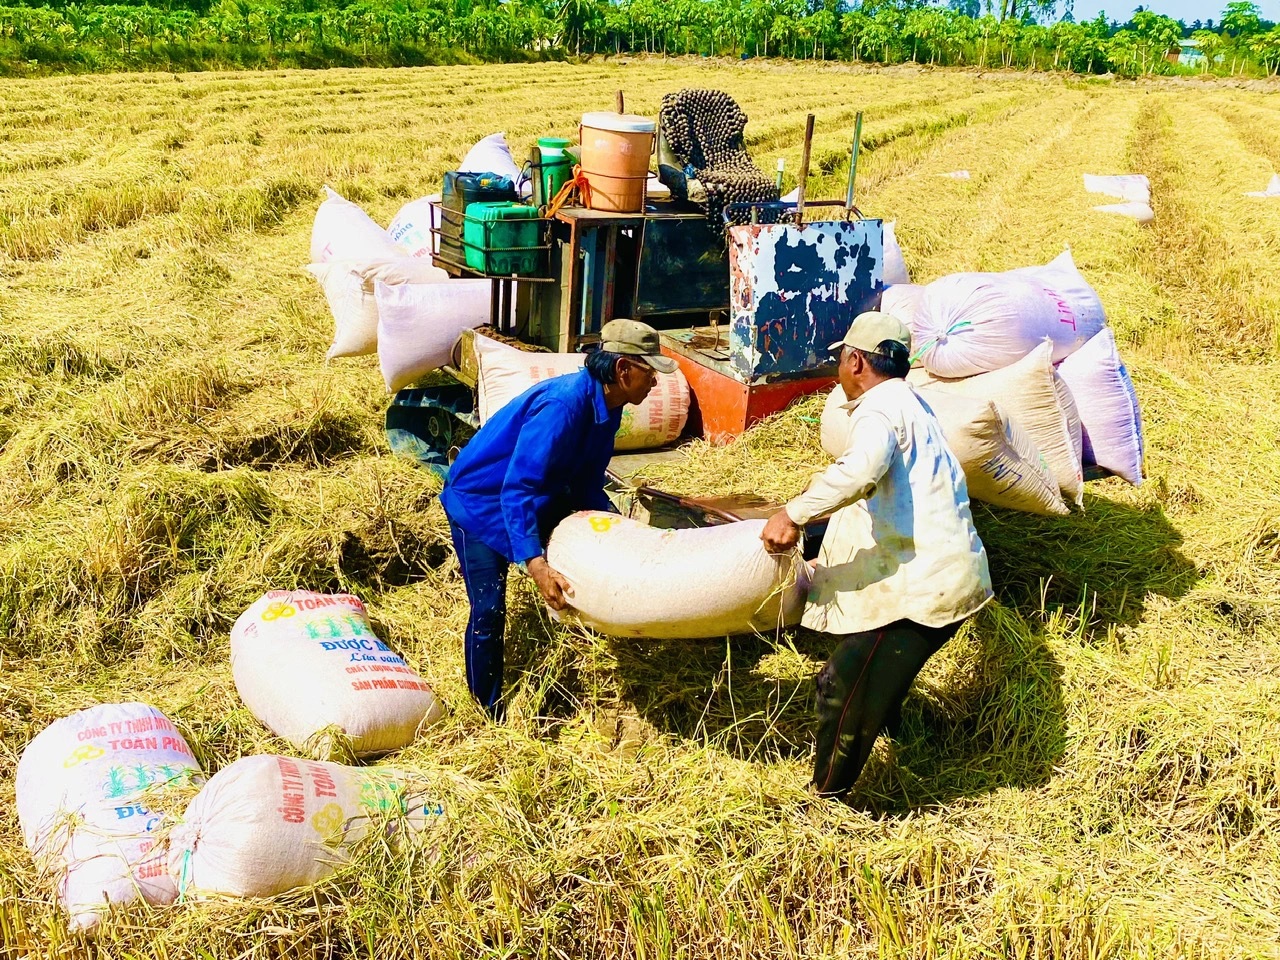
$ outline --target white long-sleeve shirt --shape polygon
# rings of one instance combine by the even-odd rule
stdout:
[[[883,380],[845,408],[851,412],[845,453],[827,470],[813,478],[805,492],[785,506],[788,514],[798,525],[833,512],[818,558],[802,623],[811,629],[838,634],[876,629],[903,618],[934,627],[958,622],[980,609],[992,596],[986,553],[973,524],[965,477],[931,410],[904,380]]]

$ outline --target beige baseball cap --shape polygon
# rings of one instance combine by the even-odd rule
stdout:
[[[661,354],[659,333],[656,329],[645,323],[629,319],[616,319],[605,324],[601,331],[601,349],[609,352],[642,359],[659,373],[670,374],[678,367],[675,361]]]
[[[909,329],[896,317],[876,311],[869,311],[860,314],[855,318],[843,340],[830,345],[830,351],[835,352],[847,346],[869,353],[881,353],[880,344],[886,340],[900,343],[908,354],[910,353],[911,337]]]

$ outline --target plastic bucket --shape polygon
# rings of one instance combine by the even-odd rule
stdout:
[[[571,141],[565,138],[545,137],[537,141],[541,156],[541,173],[543,184],[543,196],[548,203],[556,196],[562,186],[572,175],[572,161],[565,153],[565,149],[571,145]]]
[[[639,212],[643,210],[650,157],[654,149],[657,123],[644,117],[607,112],[584,113],[580,129],[581,155],[580,167],[590,186],[589,208],[617,212]]]

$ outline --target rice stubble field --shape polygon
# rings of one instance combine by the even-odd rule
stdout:
[[[952,72],[656,62],[249,74],[131,75],[0,82],[0,956],[21,957],[685,957],[1212,958],[1280,956],[1280,201],[1248,199],[1280,166],[1280,87],[1108,82]],[[689,85],[726,89],[746,108],[750,151],[766,171],[780,155],[796,170],[805,113],[818,115],[811,196],[841,196],[853,114],[867,112],[859,198],[865,213],[895,219],[914,279],[1047,262],[1067,245],[1105,303],[1144,408],[1149,481],[1138,490],[1113,479],[1089,484],[1083,514],[1045,519],[974,506],[998,599],[927,665],[906,705],[898,741],[881,743],[849,806],[808,795],[813,677],[828,652],[795,635],[694,642],[611,640],[552,624],[527,581],[512,578],[508,664],[513,716],[496,727],[468,700],[461,658],[466,599],[431,475],[390,454],[380,428],[386,400],[374,359],[324,363],[332,323],[319,288],[304,272],[312,217],[325,182],[386,223],[404,201],[432,191],[475,139],[502,128],[519,156],[540,135],[571,134],[583,110],[608,108],[621,87],[632,111],[654,113],[662,93]],[[422,776],[446,806],[447,820],[414,850],[372,844],[329,882],[276,900],[141,907],[116,915],[92,943],[70,936],[22,842],[13,805],[13,772],[24,745],[51,720],[96,702],[145,699],[176,721],[208,774],[247,754],[293,751],[267,733],[237,699],[227,661],[234,618],[268,588],[347,590],[366,600],[380,634],[431,681],[450,715],[388,761]],[[676,493],[794,495],[825,461],[816,437],[821,400],[809,400],[720,449],[694,443],[685,459],[651,469],[648,479]],[[1145,172],[1153,181],[1154,226],[1091,212],[1081,173]]]

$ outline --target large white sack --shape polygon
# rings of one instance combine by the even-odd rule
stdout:
[[[919,394],[935,409],[949,396],[959,395],[994,401],[1005,415],[1019,425],[1042,454],[1065,499],[1070,503],[1081,504],[1083,497],[1083,479],[1081,461],[1081,426],[1070,392],[1053,370],[1051,344],[1043,343],[1017,362],[997,371],[963,379],[947,380],[935,378],[922,370],[913,370],[908,378],[916,387]]]
[[[41,873],[52,879],[74,929],[94,929],[109,905],[128,903],[141,898],[152,904],[170,903],[177,893],[161,852],[154,849],[153,838],[163,818],[149,805],[168,789],[185,786],[202,775],[184,737],[158,709],[138,702],[95,706],[55,721],[25,747],[16,771],[16,808],[23,836]]]
[[[1150,200],[1150,183],[1148,177],[1138,174],[1106,176],[1083,174],[1085,191],[1115,197],[1127,201],[1143,204],[1148,204]]]
[[[376,351],[378,315],[374,284],[379,281],[391,284],[435,284],[450,280],[448,274],[427,260],[406,257],[401,254],[393,261],[339,261],[307,265],[305,269],[321,283],[335,323],[334,339],[326,355],[330,359],[371,354]]]
[[[914,328],[917,323],[916,315],[920,308],[925,286],[907,283],[898,283],[887,287],[882,294],[880,312],[894,316],[910,328]]]
[[[884,252],[883,275],[883,283],[887,285],[902,284],[910,284],[910,279],[902,249],[896,237],[895,221],[890,221],[883,224],[883,246]]]
[[[585,364],[585,355],[524,351],[478,335],[474,340],[478,372],[478,413],[482,424],[488,421],[498,410],[542,380],[575,372]],[[690,404],[690,391],[684,376],[678,368],[671,374],[658,374],[657,384],[642,404],[624,406],[621,424],[615,439],[615,450],[635,450],[662,446],[679,438],[687,422]]]
[[[965,273],[949,275],[927,285],[911,324],[913,357],[937,377],[960,378],[997,370],[1016,362],[1047,338],[1052,343],[1053,360],[1064,359],[1098,332],[1105,321],[1099,304],[1079,310],[1079,297],[1068,298],[1050,286],[1055,276],[1074,282],[1075,270],[1055,269],[1055,263],[1035,270],[998,273]]]
[[[1106,324],[1105,310],[1098,294],[1079,271],[1074,262],[1071,252],[1067,249],[1048,264],[1011,270],[1009,274],[1028,277],[1042,284],[1046,291],[1064,301],[1076,327],[1088,331],[1100,331]],[[1077,347],[1084,345],[1085,339]]]
[[[490,172],[509,179],[523,197],[530,197],[532,188],[530,180],[522,178],[521,166],[514,161],[503,131],[482,138],[468,152],[458,167],[458,171],[478,173]]]
[[[377,345],[380,367],[388,391],[394,392],[408,386],[426,374],[450,362],[453,347],[464,330],[488,323],[491,304],[491,281],[458,279],[432,284],[411,284],[389,285],[379,281],[374,285],[378,316]]]
[[[767,632],[799,621],[808,589],[806,565],[796,550],[775,557],[767,553],[759,537],[766,521],[742,521],[695,529],[661,530],[615,514],[591,511],[572,514],[555,528],[547,546],[547,561],[572,584],[571,610],[578,620],[607,635],[663,639],[720,637],[753,632]]]
[[[311,241],[311,261],[318,264],[336,260],[357,260],[362,261],[389,260],[404,257],[404,252],[379,225],[368,216],[362,208],[325,186],[326,199],[321,203],[314,220]]]
[[[1135,485],[1140,484],[1143,478],[1144,444],[1140,410],[1131,378],[1117,351],[1113,332],[1107,327],[1077,352],[1059,364],[1057,372],[1074,397],[1083,429],[1083,463],[1101,467]]]
[[[234,624],[230,639],[232,673],[239,695],[251,712],[270,730],[301,749],[327,751],[333,745],[323,742],[334,733],[346,735],[356,756],[383,753],[410,744],[420,728],[437,720],[443,712],[428,684],[373,632],[363,605],[355,596],[322,594],[306,591],[270,591],[248,608]]]
[[[389,225],[386,231],[390,238],[413,258],[428,258],[439,251],[439,235],[431,230],[432,226],[439,228],[441,223],[440,208],[442,196],[439,192],[407,203],[403,206]]]
[[[439,804],[428,801],[398,772],[376,768],[356,768],[332,763],[260,754],[239,759],[214,775],[189,805],[181,823],[171,829],[169,841],[169,869],[184,896],[216,894],[246,897],[270,897],[325,879],[348,860],[352,847],[374,828],[395,832],[420,830],[445,812]]]
[[[941,427],[948,446],[961,464],[971,498],[1006,508],[1044,515],[1064,515],[1069,513],[1045,459],[1024,431],[993,402],[959,395],[935,398],[935,403],[929,404]],[[824,452],[837,459],[845,453],[852,419],[842,387],[836,385],[828,396],[821,418],[820,438]]]

